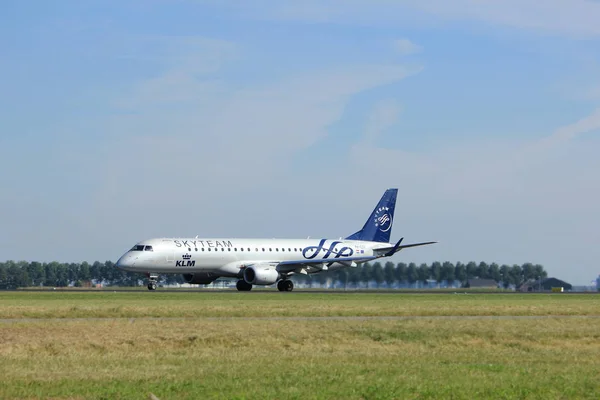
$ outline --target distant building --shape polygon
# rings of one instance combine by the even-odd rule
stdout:
[[[558,288],[563,287],[564,291],[568,291],[572,290],[572,285],[566,282],[556,278],[551,277],[539,280],[526,282],[520,286],[518,290],[522,292],[552,291],[552,288]]]
[[[477,278],[473,279],[469,279],[463,286],[465,288],[483,288],[494,289],[498,288],[498,282],[492,279],[482,279]]]

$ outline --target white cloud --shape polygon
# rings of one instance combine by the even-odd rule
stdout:
[[[302,202],[303,196],[309,201],[315,197],[303,189],[294,197],[295,189],[310,187],[292,166],[295,162],[315,164],[315,159],[301,160],[303,150],[310,148],[328,135],[328,127],[342,116],[346,103],[355,95],[363,91],[398,81],[421,70],[401,65],[373,65],[347,66],[293,74],[277,82],[238,89],[223,85],[214,85],[211,77],[198,77],[176,68],[166,71],[163,75],[137,83],[128,96],[118,102],[132,111],[132,115],[118,116],[110,120],[110,131],[114,139],[105,155],[93,208],[93,214],[107,216],[104,224],[113,225],[122,220],[130,221],[113,240],[122,244],[129,237],[175,234],[231,235],[232,224],[238,224],[236,230],[246,235],[257,235],[251,227],[280,224],[282,213],[288,215],[296,211],[283,206],[290,201]],[[272,210],[274,196],[282,199],[281,210]],[[204,221],[200,228],[197,221]],[[224,218],[222,212],[229,212]]]
[[[573,36],[600,36],[600,26],[597,22],[600,18],[600,4],[586,0],[550,0],[542,2],[535,0],[461,0],[450,2],[442,0],[406,0],[405,3],[429,13],[451,19],[457,19],[478,20],[495,24],[527,29],[544,33],[552,33]]]
[[[216,95],[221,89],[218,81],[204,80],[199,80],[191,73],[180,70],[173,70],[164,75],[146,80],[137,84],[138,87],[127,97],[116,100],[115,105],[125,110],[139,110],[148,111],[154,107],[158,108],[176,105],[184,105],[187,103],[197,101],[210,101],[211,94]]]
[[[120,58],[127,58],[140,60],[161,66],[168,70],[174,69],[181,70],[199,75],[205,75],[218,71],[225,62],[230,62],[234,60],[238,51],[235,43],[227,40],[198,36],[142,35],[144,36],[130,36],[124,37],[118,47],[124,51],[128,49]]]
[[[586,117],[585,117],[574,123],[557,129],[554,133],[543,140],[540,144],[541,146],[546,147],[556,145],[573,139],[582,134],[592,132],[596,130],[600,130],[600,108],[597,108],[593,113]]]
[[[368,118],[365,130],[365,140],[369,143],[373,143],[383,131],[391,127],[396,123],[401,112],[401,107],[399,103],[393,99],[389,99],[378,102],[368,117]]]
[[[514,27],[544,33],[582,37],[596,36],[600,35],[600,3],[587,0],[458,0],[452,1],[440,0],[307,0],[302,2],[290,1],[264,1],[251,8],[238,0],[226,1],[232,12],[239,12],[257,18],[319,22],[330,22],[369,25],[395,24],[399,23],[410,24],[415,21],[431,23],[431,18],[440,18],[444,20],[459,20],[480,21],[496,25]]]
[[[473,144],[458,142],[449,147],[422,153],[386,148],[366,142],[355,144],[346,161],[347,175],[360,182],[365,192],[372,193],[384,187],[400,187],[394,235],[406,236],[409,241],[434,239],[442,242],[422,252],[404,252],[397,259],[424,261],[453,259],[460,260],[470,259],[514,263],[529,261],[542,263],[551,274],[579,283],[596,274],[592,262],[600,256],[600,251],[594,243],[600,219],[597,208],[600,197],[597,173],[600,168],[600,160],[595,154],[597,149],[584,142],[565,140],[573,137],[562,132],[582,132],[594,126],[591,122],[596,116],[592,116],[558,132],[563,144],[550,148],[543,146],[542,142],[504,141],[488,139]]]
[[[128,95],[115,101],[117,107],[138,112],[149,111],[153,106],[164,107],[206,100],[204,103],[194,105],[205,107],[214,102],[214,97],[221,89],[221,83],[213,77],[215,72],[219,71],[225,63],[231,62],[236,56],[236,47],[234,43],[227,41],[200,37],[180,36],[171,37],[167,36],[145,36],[134,40],[136,49],[143,49],[132,53],[129,57],[151,61],[155,64],[162,65],[166,73],[150,78],[141,78],[134,86]],[[148,51],[152,56],[148,56],[142,51]]]
[[[398,39],[394,41],[394,48],[397,53],[401,55],[407,55],[415,53],[422,51],[422,47],[412,42],[408,39],[402,38],[403,39]]]
[[[590,100],[596,101],[600,100],[600,85],[596,85],[598,86],[593,86],[588,89],[585,94],[585,98],[589,99]]]

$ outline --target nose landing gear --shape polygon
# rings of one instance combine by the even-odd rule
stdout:
[[[148,277],[149,281],[147,285],[148,290],[152,291],[157,289],[157,287],[158,275],[156,275],[148,274]]]

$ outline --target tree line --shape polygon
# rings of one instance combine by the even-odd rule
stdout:
[[[315,283],[322,285],[327,283],[345,287],[364,288],[376,287],[399,288],[452,287],[464,286],[469,279],[490,279],[496,281],[503,288],[517,287],[528,281],[542,279],[548,276],[543,266],[539,264],[525,263],[521,265],[511,265],[481,262],[456,263],[448,262],[434,262],[430,264],[402,263],[395,264],[391,262],[382,263],[376,262],[372,264],[366,263],[362,267],[352,268],[347,268],[335,271],[327,271],[319,274],[306,276],[298,275],[294,278],[301,282],[310,284]]]
[[[516,287],[527,281],[548,277],[542,265],[529,263],[511,265],[481,262],[456,263],[446,262],[434,262],[430,264],[402,263],[395,264],[391,262],[383,263],[367,263],[355,268],[346,268],[335,271],[326,271],[312,275],[295,275],[292,279],[297,282],[311,285],[363,288],[383,287],[392,288],[455,287],[463,285],[470,279],[476,278],[496,280],[503,288]],[[88,263],[89,262],[75,263],[8,261],[0,263],[0,289],[10,289],[26,287],[63,287],[72,286],[79,287],[100,284],[104,286],[143,286],[145,277],[141,274],[124,271],[115,267],[112,261]],[[181,274],[166,274],[161,276],[161,282],[168,285],[185,283]]]

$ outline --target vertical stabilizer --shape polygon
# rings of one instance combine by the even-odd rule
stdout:
[[[392,227],[397,194],[398,189],[388,189],[384,194],[366,222],[361,230],[345,238],[348,240],[357,240],[383,242],[389,243]]]

